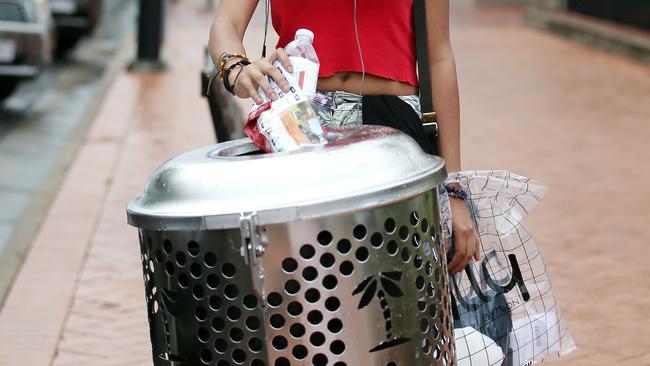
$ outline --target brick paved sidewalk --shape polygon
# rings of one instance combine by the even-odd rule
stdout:
[[[479,11],[459,1],[455,7],[453,38],[460,74],[464,127],[464,162],[467,169],[505,168],[547,182],[552,190],[528,221],[549,266],[562,309],[580,350],[554,365],[650,365],[650,328],[645,315],[650,312],[650,267],[647,263],[650,211],[650,185],[637,183],[650,181],[650,171],[640,169],[650,157],[646,144],[650,139],[650,102],[650,70],[644,66],[519,26],[520,13],[506,8]],[[126,225],[125,204],[140,193],[151,171],[172,155],[213,142],[207,106],[199,96],[198,74],[211,16],[201,10],[204,2],[186,0],[171,6],[166,52],[171,70],[161,75],[121,75],[116,79],[16,281],[0,316],[0,365],[40,366],[47,365],[152,365],[136,230]],[[248,38],[251,53],[258,53],[259,27]]]

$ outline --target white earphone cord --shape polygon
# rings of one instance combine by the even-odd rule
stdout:
[[[357,0],[354,0],[354,26],[359,55],[360,57],[361,66],[362,70],[362,77],[360,87],[359,95],[363,96],[363,92],[365,77],[365,67],[360,40],[357,21]]]

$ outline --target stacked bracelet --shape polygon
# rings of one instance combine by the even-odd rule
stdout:
[[[235,88],[237,80],[241,74],[244,66],[251,64],[251,63],[245,54],[237,53],[224,52],[219,56],[217,66],[218,70],[218,74],[221,78],[225,89],[234,96],[235,94]],[[235,78],[234,82],[231,85],[229,82],[229,78],[231,71],[238,67],[241,67]],[[228,61],[235,58],[239,59],[238,61],[225,68]]]
[[[218,77],[221,77],[222,81],[224,81],[224,86],[228,88],[233,91],[232,93],[234,94],[234,84],[231,88],[227,83],[227,78],[224,78],[224,74],[228,71],[225,67],[226,63],[231,59],[235,58],[239,58],[241,62],[243,60],[250,63],[247,58],[245,54],[235,53],[223,52],[218,58],[216,63],[214,67],[214,72],[211,74],[206,87],[206,95],[210,95],[211,86],[213,81]],[[230,67],[227,69],[231,69]]]
[[[246,55],[241,53],[236,53],[224,52],[219,56],[217,64],[219,74],[223,79],[226,63],[231,59],[236,58],[248,60],[247,56]]]
[[[235,95],[235,90],[236,83],[242,71],[244,66],[250,65],[252,63],[247,59],[241,59],[231,65],[223,71],[223,79],[222,79],[224,87],[227,91],[233,95]],[[241,66],[241,67],[232,84],[229,83],[229,77],[231,72],[236,68]]]

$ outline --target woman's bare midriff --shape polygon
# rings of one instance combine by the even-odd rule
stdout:
[[[418,94],[418,89],[411,85],[400,82],[366,74],[364,80],[362,93],[365,95],[411,95]],[[344,91],[352,93],[359,94],[361,90],[361,83],[362,77],[361,73],[351,72],[341,72],[329,77],[318,79],[317,89],[320,91]]]

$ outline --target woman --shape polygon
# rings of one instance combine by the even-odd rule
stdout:
[[[337,126],[361,123],[361,110],[365,116],[395,109],[407,105],[419,114],[418,88],[411,0],[339,0],[315,1],[293,0],[271,0],[271,9],[274,28],[280,36],[279,47],[262,60],[246,60],[242,39],[259,0],[222,0],[211,29],[209,47],[214,60],[224,60],[223,69],[229,69],[225,83],[240,98],[251,98],[257,103],[261,102],[258,87],[273,100],[277,99],[268,81],[268,75],[286,92],[289,85],[272,63],[278,59],[288,71],[293,72],[290,62],[282,47],[292,40],[297,28],[307,28],[315,33],[314,46],[321,63],[317,87],[322,108],[318,111],[325,125]],[[433,98],[439,126],[439,155],[445,159],[447,170],[452,173],[460,170],[460,123],[459,100],[455,64],[449,37],[449,0],[426,0],[428,47]],[[470,215],[461,195],[452,195],[450,201],[455,253],[448,266],[450,273],[461,272],[472,258],[478,260],[480,249]],[[393,98],[378,98],[369,111],[363,104],[360,94],[367,96],[388,96]],[[461,189],[456,182],[448,182],[448,190]],[[399,112],[394,118],[404,118]],[[407,123],[419,123],[416,118]]]

